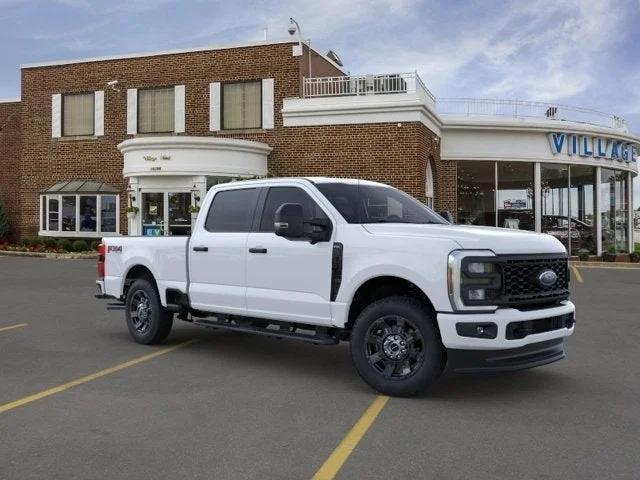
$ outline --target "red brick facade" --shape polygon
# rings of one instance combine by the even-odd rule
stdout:
[[[19,102],[10,102],[8,103],[0,103],[0,199],[4,202],[12,231],[9,237],[13,239],[17,236],[18,214],[20,210],[20,198],[18,186],[20,175],[20,150],[21,146],[20,123],[20,113],[21,106]]]
[[[397,186],[421,199],[425,197],[425,173],[427,160],[432,159],[436,182],[436,207],[455,211],[455,166],[439,161],[439,138],[420,122],[321,126],[313,127],[284,127],[281,112],[284,97],[301,97],[301,79],[308,72],[308,56],[292,57],[292,43],[255,46],[27,68],[22,69],[22,100],[20,107],[5,103],[5,109],[21,109],[20,114],[12,117],[10,128],[21,129],[22,142],[0,137],[0,151],[21,152],[0,156],[3,171],[12,171],[11,184],[18,187],[21,204],[11,203],[15,228],[22,235],[37,235],[39,219],[39,193],[57,182],[78,179],[102,181],[122,189],[121,200],[121,232],[126,234],[126,183],[122,173],[124,160],[116,145],[132,136],[126,134],[127,88],[186,85],[186,136],[216,135],[257,141],[269,144],[273,149],[269,159],[269,172],[276,176],[313,175],[353,177],[382,181]],[[209,83],[258,79],[273,78],[275,87],[275,128],[215,133],[209,131]],[[94,91],[104,90],[105,136],[79,139],[51,138],[51,98],[53,94]],[[343,73],[315,52],[312,56],[312,76],[337,76]],[[106,84],[118,79],[117,91],[110,89]],[[8,189],[2,198],[19,197]]]

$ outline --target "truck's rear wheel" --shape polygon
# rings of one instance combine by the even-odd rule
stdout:
[[[134,281],[128,291],[125,304],[126,314],[126,320],[129,331],[134,340],[139,343],[148,345],[160,343],[166,339],[172,327],[173,319],[173,315],[162,306],[159,295],[154,285],[148,279],[139,279]]]
[[[379,300],[366,307],[356,320],[351,336],[351,354],[356,368],[361,377],[372,387],[379,392],[394,396],[409,396],[414,395],[427,388],[437,380],[443,371],[446,361],[446,355],[432,314],[424,304],[412,298],[395,296]]]

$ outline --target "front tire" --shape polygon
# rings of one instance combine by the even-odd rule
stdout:
[[[393,396],[412,396],[431,386],[440,376],[446,363],[446,354],[432,313],[421,301],[408,297],[393,296],[379,300],[366,307],[358,317],[352,330],[350,348],[353,361],[358,372],[365,382],[381,393]]]
[[[165,309],[162,305],[155,285],[147,279],[142,278],[134,281],[128,291],[125,303],[126,321],[128,329],[133,339],[138,343],[148,345],[158,344],[163,342],[169,334],[171,330],[173,322],[173,314]]]

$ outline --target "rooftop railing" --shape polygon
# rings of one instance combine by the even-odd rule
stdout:
[[[467,116],[484,116],[507,117],[528,119],[532,118],[575,122],[623,130],[627,131],[627,124],[624,118],[611,114],[592,109],[563,105],[555,103],[535,102],[531,101],[461,98],[442,98],[437,100],[437,110],[439,114]]]
[[[330,77],[319,77],[303,78],[303,96],[307,98],[319,97],[375,95],[406,93],[424,93],[434,103],[435,98],[422,81],[416,72],[408,73],[380,74],[357,75]]]

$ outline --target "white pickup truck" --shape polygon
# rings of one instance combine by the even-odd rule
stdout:
[[[190,237],[114,237],[102,239],[99,262],[98,297],[115,298],[124,303],[127,326],[134,340],[145,345],[163,342],[171,330],[173,317],[205,326],[324,344],[350,341],[351,356],[359,374],[373,388],[388,395],[407,396],[423,390],[438,379],[446,365],[457,372],[495,372],[534,367],[564,358],[564,338],[574,332],[574,306],[569,300],[568,260],[564,246],[552,236],[508,229],[453,225],[412,197],[388,185],[367,181],[325,178],[293,178],[232,182],[213,187],[207,194]]]

